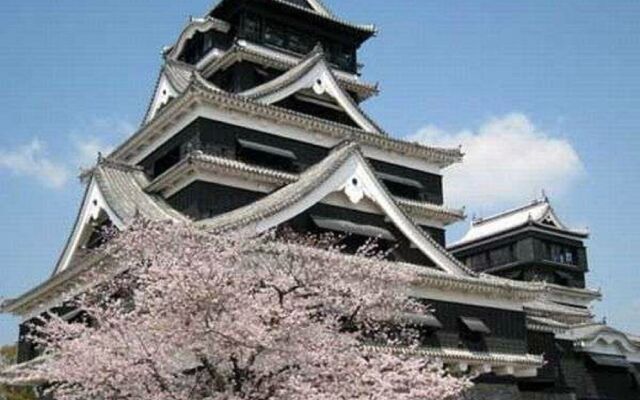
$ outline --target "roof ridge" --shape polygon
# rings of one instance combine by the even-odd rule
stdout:
[[[298,55],[288,54],[278,50],[272,49],[262,49],[260,44],[253,43],[244,39],[236,39],[230,48],[225,51],[221,56],[202,69],[207,72],[220,70],[219,64],[226,62],[231,58],[238,55],[259,58],[279,66],[277,68],[286,72],[300,63],[309,54],[303,55]],[[379,93],[379,83],[366,82],[362,80],[355,74],[351,74],[338,68],[331,66],[337,79],[340,83],[353,88],[359,88],[369,93],[364,99],[368,98]],[[351,89],[357,92],[359,89]]]
[[[168,66],[182,68],[187,69],[191,71],[194,71],[198,69],[193,65],[187,63],[183,61],[170,58],[169,58],[165,60],[165,66]]]
[[[334,137],[355,139],[364,144],[380,148],[386,151],[397,152],[409,156],[428,159],[441,166],[447,166],[461,161],[462,155],[459,148],[448,148],[426,145],[389,136],[372,134],[359,128],[316,117],[280,107],[260,103],[233,93],[225,92],[203,78],[199,73],[195,72],[187,89],[165,107],[153,118],[140,126],[137,131],[112,151],[110,156],[119,158],[130,157],[135,150],[130,148],[148,134],[152,126],[164,124],[170,116],[177,112],[176,108],[181,107],[196,97],[237,110],[247,110],[273,118],[277,117],[282,119],[283,123],[299,126],[312,126],[321,133]]]
[[[136,165],[129,164],[124,162],[114,160],[107,158],[101,158],[96,166],[98,168],[103,166],[108,168],[117,169],[127,172],[144,172],[144,168],[140,166]]]
[[[316,182],[324,180],[342,165],[360,146],[355,142],[350,141],[335,147],[325,159],[306,170],[297,182],[290,184],[255,202],[219,216],[203,220],[197,223],[201,226],[211,228],[216,231],[220,231],[242,226],[258,220],[268,217],[282,208],[299,200],[316,187]],[[294,192],[280,200],[282,193],[288,193]],[[258,209],[249,212],[253,207]],[[304,179],[309,177],[309,183]]]
[[[390,135],[363,110],[360,106],[342,87],[339,79],[331,68],[322,45],[318,43],[299,63],[283,74],[271,80],[239,94],[241,96],[260,101],[272,95],[277,97],[280,91],[287,91],[298,82],[303,81],[307,78],[309,74],[318,67],[322,73],[316,76],[317,83],[313,83],[313,90],[317,90],[316,86],[320,87],[316,94],[326,93],[337,101],[351,119],[355,121],[358,126],[369,133],[385,136]],[[331,86],[337,93],[326,87],[324,80],[325,73]],[[297,92],[292,92],[279,99],[289,97]],[[299,87],[298,91],[309,87]],[[342,104],[343,101],[348,105]]]
[[[542,204],[550,205],[547,199],[535,199],[528,204],[511,209],[492,215],[488,217],[477,218],[472,221],[472,226],[478,226],[511,215],[533,208]]]
[[[272,93],[277,90],[281,81],[283,86],[297,79],[307,73],[323,59],[325,54],[322,46],[319,42],[315,47],[296,64],[283,74],[269,81],[240,93],[241,96],[252,99]]]

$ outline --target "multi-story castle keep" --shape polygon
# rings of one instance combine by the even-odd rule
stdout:
[[[463,219],[463,212],[443,205],[442,170],[462,160],[461,150],[431,147],[396,139],[383,130],[359,105],[378,92],[377,86],[361,80],[358,48],[376,33],[372,26],[352,24],[337,17],[318,0],[223,0],[202,18],[191,19],[173,45],[165,49],[163,66],[143,121],[138,131],[103,159],[85,176],[86,192],[73,230],[50,279],[3,306],[4,311],[20,316],[25,323],[48,309],[73,319],[74,312],[64,307],[65,300],[77,293],[76,281],[96,262],[91,250],[100,245],[99,228],[109,224],[121,229],[138,215],[155,220],[171,219],[219,229],[242,227],[260,232],[284,225],[299,231],[346,233],[347,250],[372,237],[378,238],[395,262],[421,265],[426,285],[412,294],[432,304],[434,312],[416,319],[422,326],[424,341],[419,353],[441,360],[450,370],[479,373],[473,396],[482,399],[640,399],[640,339],[595,322],[589,306],[602,295],[586,286],[587,258],[583,242],[588,234],[564,226],[546,199],[474,223],[465,238],[446,249],[445,227]],[[26,328],[22,325],[20,345],[21,362],[38,356],[35,350],[25,338]],[[11,377],[20,373],[20,366],[3,373]]]

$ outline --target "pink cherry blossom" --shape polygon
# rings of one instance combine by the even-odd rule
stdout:
[[[52,314],[43,318],[32,339],[45,349],[44,362],[31,368],[30,375],[51,383],[50,390],[58,400],[113,399],[178,400],[249,400],[276,399],[297,400],[376,399],[419,400],[458,398],[470,385],[468,378],[452,376],[430,360],[377,350],[384,346],[418,346],[416,331],[398,318],[405,312],[426,312],[425,306],[408,298],[404,289],[416,278],[414,272],[385,261],[371,243],[354,255],[344,255],[331,237],[276,237],[275,233],[257,236],[241,232],[211,233],[187,224],[138,221],[128,230],[114,235],[102,251],[105,257],[90,278],[94,285],[74,302],[83,315],[70,322]]]

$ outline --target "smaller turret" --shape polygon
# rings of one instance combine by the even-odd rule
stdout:
[[[477,218],[472,221],[471,227],[461,240],[449,246],[449,250],[469,267],[474,270],[517,280],[530,281],[543,281],[557,285],[575,288],[585,288],[585,275],[588,270],[586,250],[583,242],[590,234],[585,230],[577,230],[568,227],[561,222],[547,198],[544,194],[541,199],[536,200],[527,205],[486,218]]]

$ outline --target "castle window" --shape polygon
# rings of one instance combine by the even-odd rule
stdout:
[[[563,264],[575,265],[577,264],[576,249],[571,247],[552,243],[545,243],[545,258],[550,261]]]
[[[264,39],[266,43],[275,46],[283,48],[285,47],[286,39],[287,36],[285,31],[281,27],[269,24],[265,28]]]
[[[354,50],[347,46],[339,45],[335,45],[331,47],[331,57],[333,62],[340,67],[344,69],[350,69],[353,67],[354,57]]]
[[[424,187],[421,182],[408,178],[390,174],[379,172],[376,175],[381,179],[390,192],[394,195],[411,199],[420,199]]]
[[[443,325],[434,314],[430,313],[420,314],[412,313],[408,313],[404,315],[404,320],[413,325],[431,330],[439,330],[443,328]]]
[[[260,38],[260,20],[257,16],[249,14],[244,16],[243,23],[243,32],[246,37],[250,39],[257,40]]]
[[[246,140],[238,139],[238,158],[243,161],[249,163],[282,170],[295,171],[296,167],[297,156],[292,151],[273,146]]]
[[[298,53],[305,54],[309,52],[312,47],[311,42],[309,38],[300,33],[296,32],[291,32],[289,36],[289,49],[293,51]]]
[[[491,334],[491,330],[482,320],[478,318],[468,317],[459,317],[462,324],[469,332],[477,334],[486,335]]]

